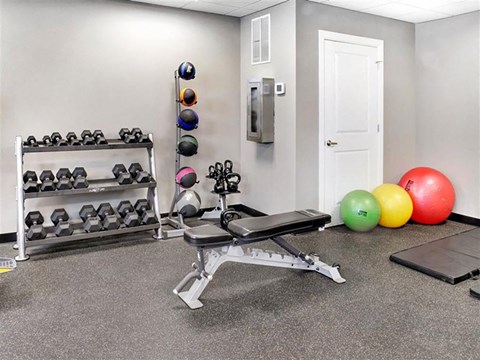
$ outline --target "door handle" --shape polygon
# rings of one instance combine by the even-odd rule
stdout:
[[[326,144],[328,145],[326,146],[330,146],[329,147],[338,145],[338,143],[334,141],[330,140],[327,140]]]

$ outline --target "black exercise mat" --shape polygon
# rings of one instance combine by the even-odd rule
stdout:
[[[478,285],[476,286],[471,288],[470,290],[470,294],[474,297],[480,299],[480,285]]]
[[[470,231],[445,238],[398,252],[390,256],[390,260],[437,278],[452,284],[456,284],[473,276],[478,274],[480,267],[480,228]]]

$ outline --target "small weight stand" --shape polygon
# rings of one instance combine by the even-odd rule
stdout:
[[[219,195],[219,199],[218,204],[216,208],[208,212],[206,212],[201,216],[200,220],[216,220],[220,219],[221,213],[229,208],[227,206],[226,196],[232,194],[237,194],[241,192],[239,191],[232,192],[228,191],[224,191],[220,193],[216,193],[215,191],[211,191],[211,193]]]

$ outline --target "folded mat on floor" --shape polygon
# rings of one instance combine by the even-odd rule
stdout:
[[[390,256],[390,260],[445,281],[451,284],[455,284],[479,274],[480,270],[480,227],[473,230],[430,242],[422,245],[395,253]]]

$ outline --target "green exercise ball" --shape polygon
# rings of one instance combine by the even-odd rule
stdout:
[[[342,200],[340,208],[340,215],[345,224],[349,229],[360,232],[364,232],[372,230],[379,222],[381,214],[381,209],[375,197],[370,192],[363,190],[355,190],[348,193]]]

